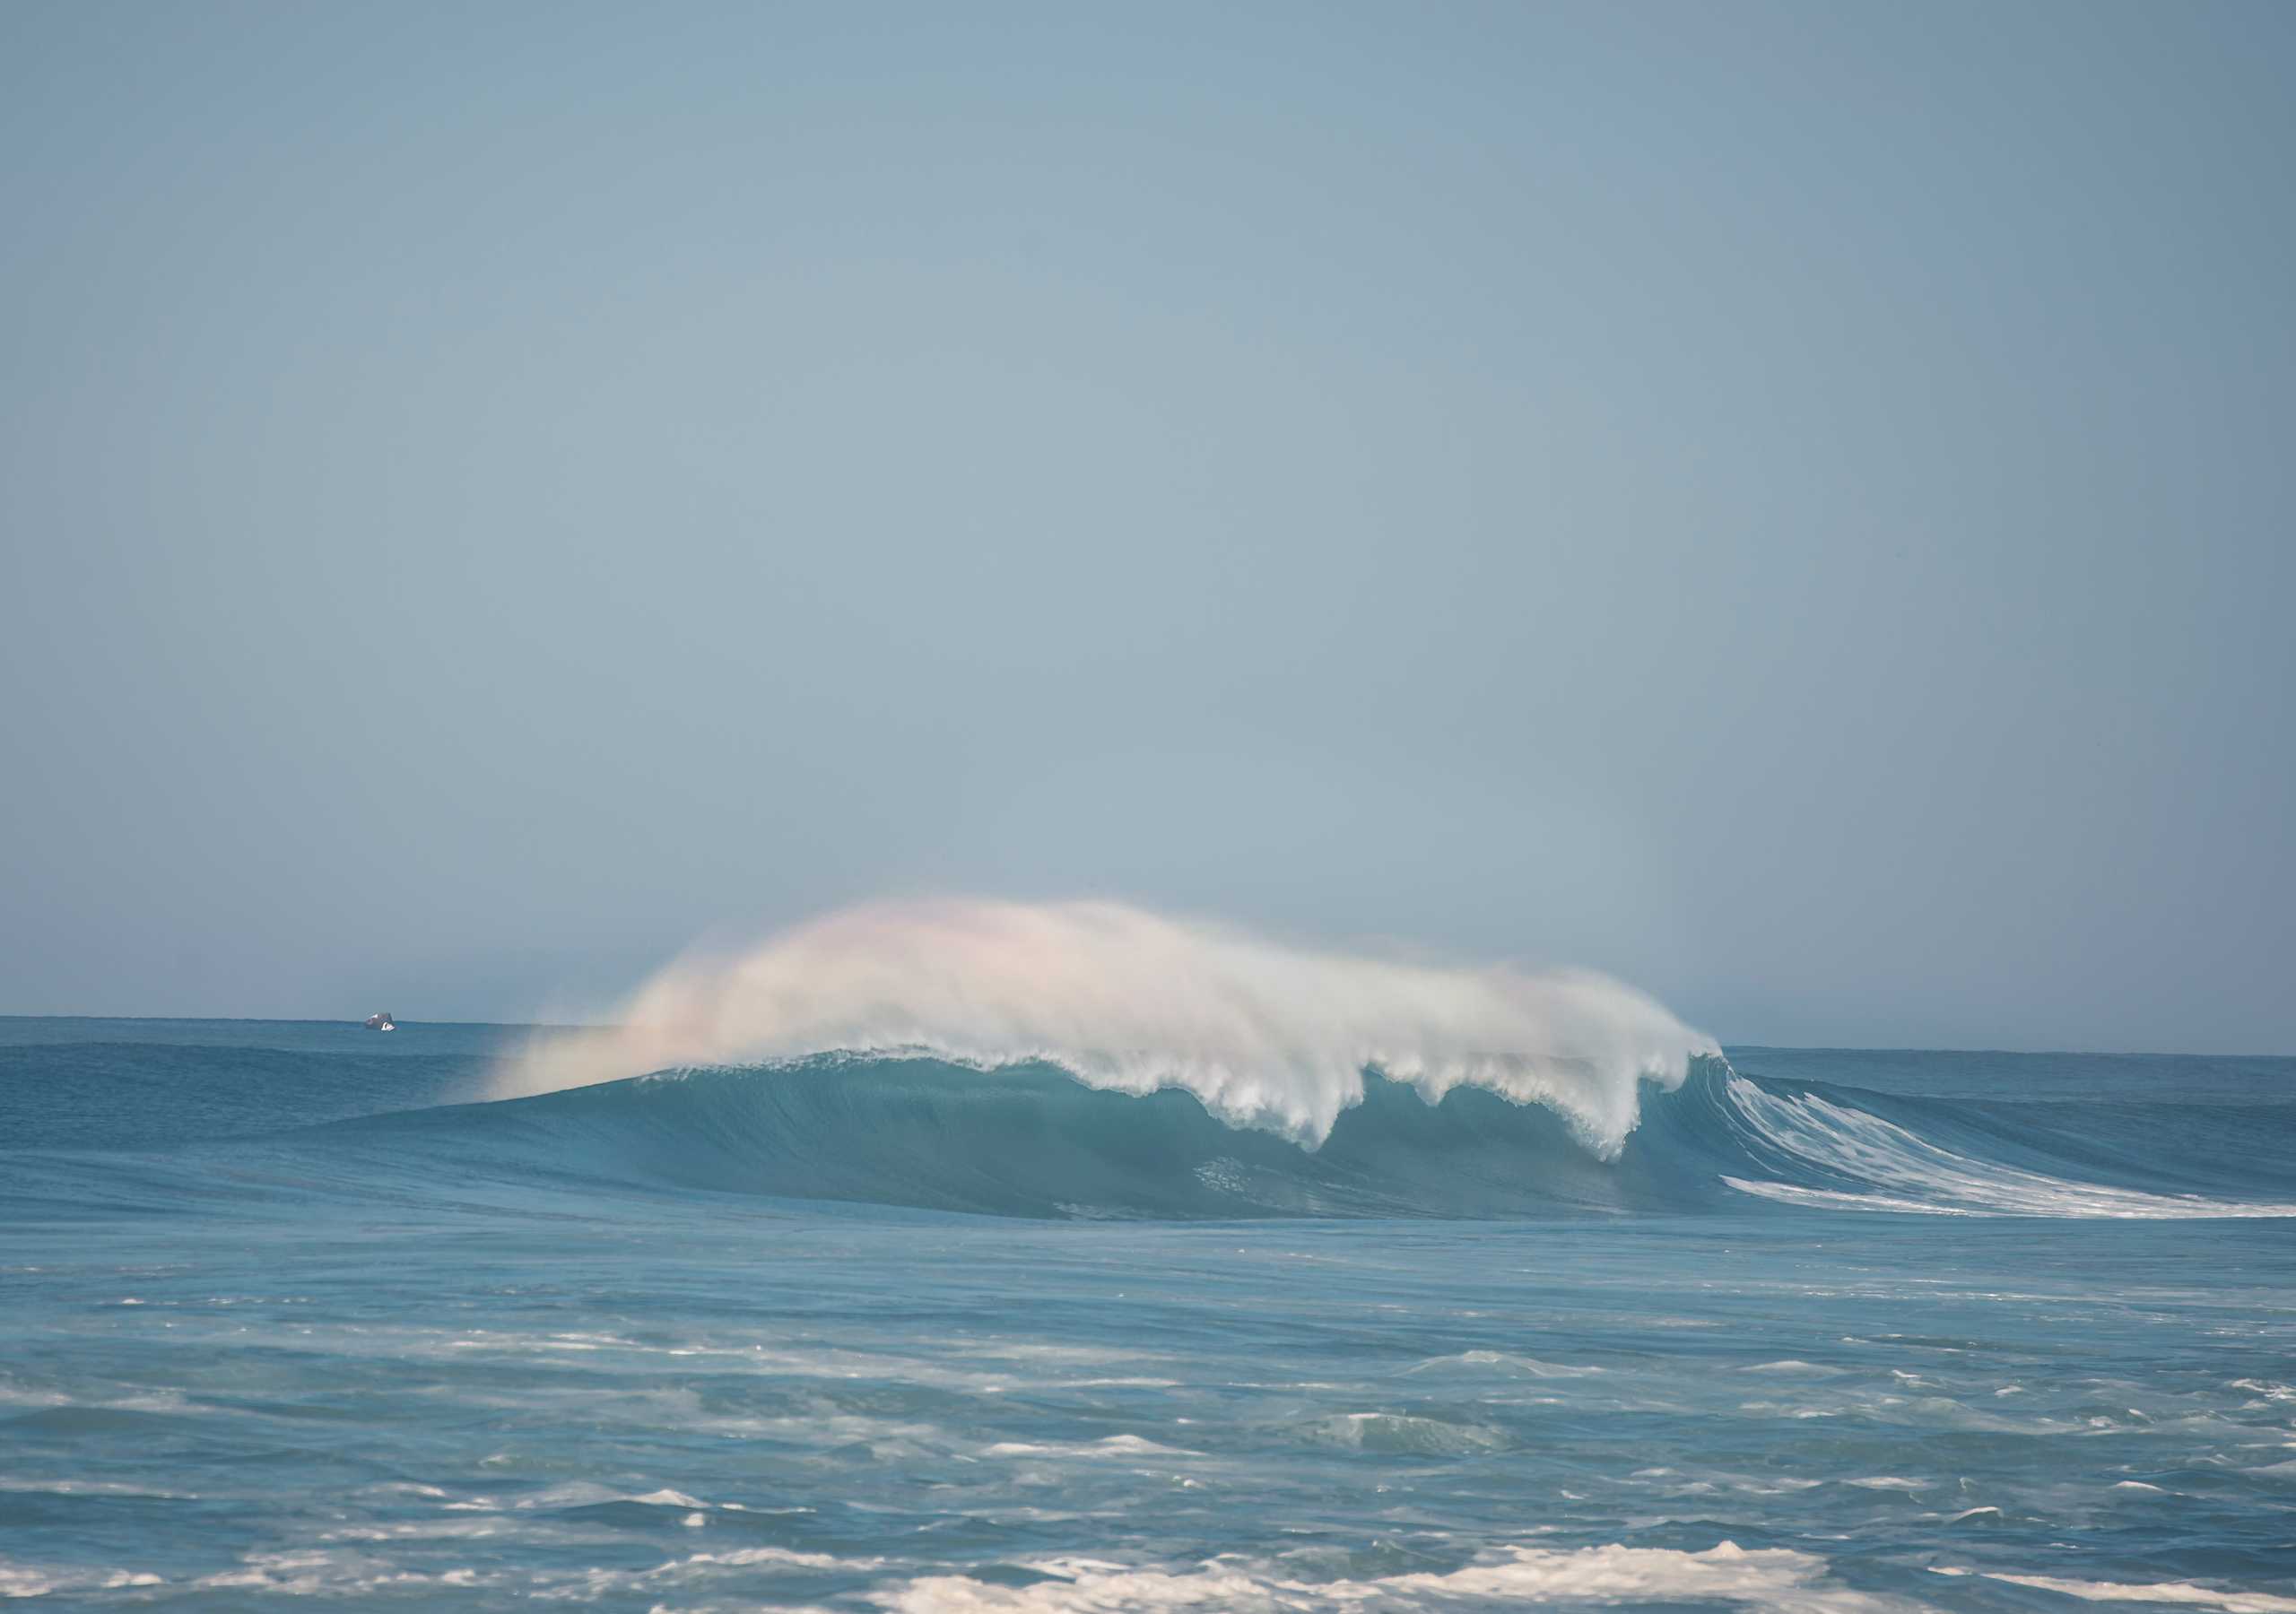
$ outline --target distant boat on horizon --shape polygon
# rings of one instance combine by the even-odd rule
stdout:
[[[391,1031],[396,1028],[393,1016],[387,1011],[370,1016],[363,1023],[365,1028],[381,1031]]]

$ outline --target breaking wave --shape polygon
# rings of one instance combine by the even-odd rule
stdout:
[[[2131,1080],[2127,1071],[2058,1057],[2032,1082],[1952,1079],[1954,1056],[1924,1056],[1922,1086],[1902,1090],[1790,1077],[1855,1074],[1889,1089],[1887,1060],[1750,1050],[1744,1071],[1643,993],[1600,976],[1307,951],[1224,927],[1107,904],[946,902],[869,907],[828,916],[736,956],[687,958],[647,983],[612,1028],[540,1035],[487,1069],[487,1102],[439,1105],[473,1072],[430,1074],[413,1038],[286,1049],[108,1046],[91,1056],[110,1095],[50,1119],[35,1084],[0,1085],[0,1131],[32,1150],[120,1150],[112,1165],[15,1153],[0,1200],[56,1212],[92,1169],[110,1199],[142,1204],[178,1191],[294,1196],[341,1188],[419,1200],[509,1184],[716,1193],[1022,1216],[1188,1219],[1266,1217],[1510,1218],[1621,1213],[1901,1214],[2161,1219],[2296,1216],[2296,1098],[2276,1061],[2227,1087]],[[283,1150],[278,1171],[218,1170],[206,1150]]]
[[[605,1028],[541,1034],[498,1064],[484,1103],[344,1123],[329,1135],[401,1150],[418,1133],[423,1163],[465,1175],[526,1174],[674,1188],[1052,1217],[1512,1216],[1790,1206],[1805,1210],[2144,1219],[2296,1216],[2287,1150],[2254,1150],[2257,1127],[2296,1136],[2293,1107],[2044,1102],[1943,1102],[1735,1071],[1716,1046],[1639,991],[1599,975],[1306,950],[1218,924],[1163,916],[1118,904],[943,901],[870,905],[823,916],[738,953],[688,956],[646,982]]]
[[[1552,1109],[1596,1155],[1614,1158],[1638,1122],[1640,1086],[1679,1087],[1697,1057],[1719,1049],[1641,992],[1594,972],[1461,967],[1298,949],[1213,923],[1178,920],[1108,901],[1045,905],[948,900],[860,907],[813,920],[737,957],[690,957],[660,972],[622,1008],[610,1028],[550,1035],[504,1065],[495,1096],[529,1095],[661,1071],[802,1058],[831,1051],[914,1054],[985,1069],[1049,1063],[1092,1088],[1137,1095],[1182,1089],[1222,1118],[1312,1145],[1326,1140],[1342,1114],[1362,1100],[1367,1070],[1414,1087],[1431,1103],[1464,1086]]]
[[[1211,1219],[1370,1217],[1510,1218],[1794,1208],[1801,1211],[2156,1219],[2296,1216],[2296,1184],[2282,1149],[2235,1167],[2236,1137],[2296,1139],[2296,1107],[1928,1103],[1868,1090],[1744,1075],[1718,1057],[1699,1057],[1681,1088],[1646,1092],[1641,1124],[1613,1154],[1596,1150],[1564,1113],[1465,1084],[1431,1103],[1414,1084],[1359,1072],[1359,1097],[1314,1146],[1218,1115],[1185,1088],[1132,1094],[1096,1088],[1048,1063],[977,1069],[928,1057],[833,1054],[765,1066],[679,1071],[516,1099],[366,1117],[294,1135],[356,1152],[391,1172],[418,1168],[459,1184],[509,1176],[1048,1218]]]

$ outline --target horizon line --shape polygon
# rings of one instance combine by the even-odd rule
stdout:
[[[1988,1054],[2026,1057],[2160,1058],[2200,1058],[2241,1060],[2296,1060],[2296,1052],[2239,1053],[2201,1049],[2138,1049],[2058,1046],[2017,1048],[1979,1046],[1928,1046],[1907,1044],[1778,1043],[1717,1038],[1726,1054],[1734,1049],[1747,1052]],[[42,1014],[0,1011],[0,1021],[111,1021],[224,1025],[359,1026],[363,1017],[131,1015],[75,1012]],[[415,1026],[532,1031],[608,1029],[618,1021],[399,1020],[394,1022],[401,1029]]]

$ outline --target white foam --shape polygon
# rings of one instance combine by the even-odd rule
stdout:
[[[883,1569],[885,1560],[875,1558],[840,1558],[829,1554],[774,1546],[758,1546],[675,1558],[648,1569],[626,1570],[595,1566],[529,1590],[526,1595],[537,1601],[590,1601],[613,1593],[648,1594],[664,1586],[692,1586],[721,1578],[743,1579],[754,1573],[768,1571],[840,1571],[863,1575]]]
[[[2240,1202],[2152,1193],[2076,1182],[1958,1155],[1875,1115],[1833,1104],[1813,1094],[1774,1093],[1733,1073],[1726,1088],[1737,1115],[1767,1150],[1781,1152],[1817,1173],[1857,1181],[1857,1188],[1822,1188],[1785,1182],[1722,1178],[1737,1191],[1782,1202],[1830,1208],[1943,1215],[2165,1219],[2296,1217],[2296,1204]]]
[[[1060,1456],[1092,1459],[1117,1457],[1190,1458],[1201,1453],[1167,1445],[1133,1435],[1118,1435],[1086,1443],[999,1442],[984,1448],[982,1455],[992,1457],[1032,1457]]]
[[[479,1584],[478,1572],[468,1568],[451,1569],[436,1575],[395,1569],[386,1562],[350,1549],[329,1550],[293,1550],[250,1553],[242,1557],[240,1568],[212,1575],[192,1583],[200,1588],[296,1596],[342,1596],[430,1586],[465,1588]]]
[[[1045,1561],[1030,1566],[1053,1577],[1022,1588],[987,1583],[959,1575],[928,1576],[878,1588],[871,1599],[896,1614],[1057,1614],[1072,1610],[1378,1610],[1428,1606],[1563,1602],[1580,1607],[1670,1602],[1733,1605],[1790,1614],[1904,1614],[1921,1606],[1905,1600],[1856,1592],[1828,1581],[1823,1559],[1787,1549],[1745,1550],[1726,1541],[1703,1553],[1610,1545],[1570,1551],[1516,1546],[1450,1573],[1410,1573],[1367,1580],[1307,1582],[1267,1574],[1234,1561],[1219,1560],[1184,1571],[1145,1568],[1082,1558]]]
[[[504,1527],[498,1519],[462,1519],[344,1527],[320,1532],[316,1539],[323,1543],[414,1541],[441,1540],[488,1539],[500,1534]]]
[[[1430,1101],[1463,1084],[1556,1108],[1596,1153],[1613,1157],[1637,1122],[1639,1080],[1680,1085],[1693,1056],[1719,1050],[1639,991],[1592,972],[1457,967],[1294,949],[1221,924],[1176,920],[1107,901],[1048,904],[949,900],[860,907],[802,924],[736,958],[689,957],[659,972],[624,1005],[613,1028],[545,1036],[498,1072],[494,1097],[529,1094],[674,1069],[791,1060],[825,1052],[920,1053],[982,1068],[1047,1061],[1095,1087],[1135,1093],[1183,1087],[1227,1120],[1320,1142],[1342,1111],[1361,1100],[1366,1067],[1415,1085]]]
[[[1500,1430],[1479,1424],[1460,1423],[1411,1414],[1364,1411],[1313,1420],[1301,1427],[1302,1436],[1315,1444],[1348,1449],[1455,1455],[1499,1449],[1508,1443]]]
[[[36,1569],[16,1565],[0,1558],[0,1598],[22,1599],[42,1597],[65,1590],[116,1590],[157,1586],[166,1584],[162,1577],[151,1572],[119,1569],[88,1571]]]
[[[1555,1364],[1520,1355],[1485,1349],[1473,1349],[1455,1355],[1429,1358],[1404,1370],[1406,1375],[1456,1367],[1487,1368],[1518,1376],[1537,1379],[1570,1378],[1600,1375],[1605,1370],[1599,1367]]]
[[[43,1596],[55,1590],[57,1583],[41,1571],[17,1566],[0,1558],[0,1597],[14,1598],[29,1598]]]
[[[2223,1614],[2296,1614],[2296,1599],[2268,1592],[2212,1588],[2187,1582],[2144,1584],[2128,1584],[2079,1580],[2055,1576],[1980,1571],[1987,1579],[2057,1593],[2093,1602],[2132,1602],[2174,1605],[2210,1609]]]
[[[90,1480],[64,1478],[25,1479],[10,1476],[0,1476],[0,1493],[30,1493],[57,1496],[93,1496],[169,1500],[196,1500],[196,1494],[117,1482]]]
[[[1738,1371],[1748,1373],[1775,1374],[1802,1376],[1833,1376],[1848,1371],[1842,1367],[1819,1365],[1797,1358],[1785,1358],[1743,1367]]]

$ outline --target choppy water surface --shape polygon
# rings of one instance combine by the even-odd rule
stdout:
[[[1462,1609],[1533,1600],[1578,1607],[2296,1610],[2296,1063],[1737,1050],[1642,1097],[1640,1123],[1612,1160],[1558,1112],[1464,1087],[1437,1104],[1377,1079],[1317,1150],[1214,1117],[1190,1094],[1095,1091],[1056,1070],[847,1058],[683,1074],[474,1106],[505,1033],[484,1028],[0,1020],[0,1594],[74,1606],[236,1610],[311,1598],[404,1608]]]

